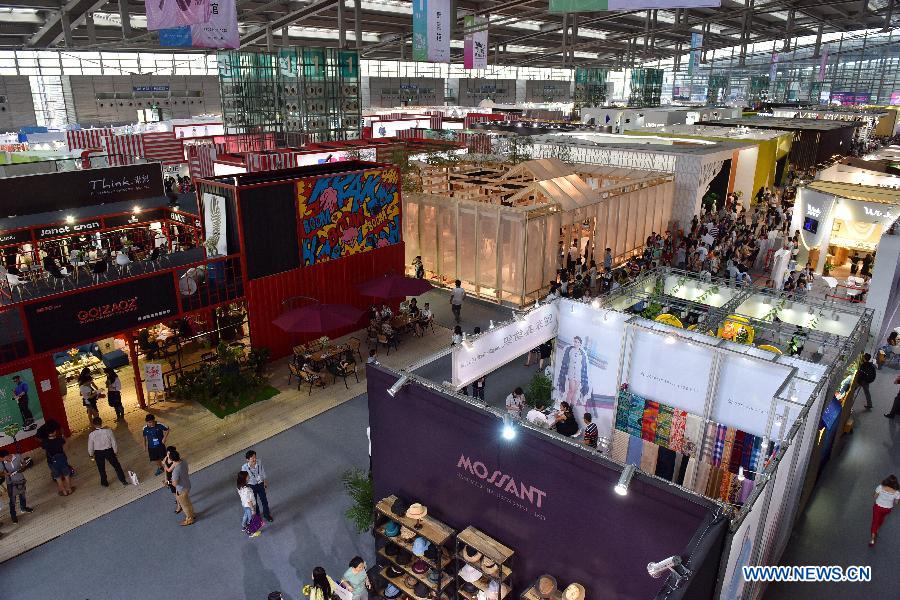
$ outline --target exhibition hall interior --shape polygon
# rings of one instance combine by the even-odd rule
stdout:
[[[0,597],[27,600],[516,600],[818,600],[897,597],[900,472],[900,0],[10,0],[0,5]]]

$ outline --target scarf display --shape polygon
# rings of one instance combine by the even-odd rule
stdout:
[[[738,505],[745,502],[753,490],[755,472],[764,469],[761,437],[721,424],[706,421],[701,417],[662,403],[646,399],[625,389],[618,393],[610,455],[613,460],[638,466],[645,472],[668,480],[711,498]],[[744,469],[744,480],[740,481],[737,476],[740,468]],[[777,447],[772,447],[769,452],[777,451]]]

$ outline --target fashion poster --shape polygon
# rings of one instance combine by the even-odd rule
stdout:
[[[300,228],[301,256],[302,264],[307,266],[392,245],[401,242],[399,172],[395,169],[372,169],[352,173],[301,180],[297,183]]]
[[[38,427],[44,423],[43,415],[38,396],[38,389],[35,384],[33,373],[30,368],[0,376],[0,447],[13,443],[13,438],[6,430],[13,425],[19,427],[15,437],[17,441],[33,436]]]
[[[582,428],[584,412],[590,412],[601,436],[610,438],[614,417],[614,408],[624,322],[623,314],[596,310],[587,305],[562,299],[559,308],[559,329],[553,363],[552,398],[556,407],[563,401],[569,402]]]

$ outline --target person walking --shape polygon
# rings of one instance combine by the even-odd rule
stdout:
[[[248,528],[254,513],[255,503],[253,490],[248,483],[249,472],[243,470],[238,473],[236,482],[238,494],[240,498],[243,512],[242,519],[241,531],[248,532]],[[249,535],[252,537],[257,537],[262,533],[258,530]]]
[[[86,367],[80,374],[78,380],[79,389],[83,404],[87,413],[89,423],[93,423],[93,419],[100,417],[97,407],[97,402],[102,395],[98,387],[94,384],[92,376]]]
[[[251,488],[255,498],[255,513],[260,515],[260,506],[261,504],[263,517],[269,522],[273,521],[268,504],[267,493],[267,479],[265,470],[259,460],[257,454],[254,450],[251,449],[246,452],[245,457],[248,461],[242,466],[241,470],[248,473],[248,485]]]
[[[877,534],[887,515],[891,512],[893,507],[900,501],[900,483],[895,475],[891,474],[886,478],[875,488],[872,512],[870,547],[875,545]]]
[[[4,449],[0,449],[0,467],[2,467],[0,474],[3,477],[8,495],[10,516],[13,523],[18,523],[18,521],[15,505],[16,498],[18,498],[21,512],[28,513],[33,512],[33,509],[27,505],[26,496],[26,481],[24,476],[21,472],[23,465],[23,460],[20,454],[10,453]]]
[[[47,455],[47,459],[51,474],[57,485],[59,496],[65,496],[69,495],[76,489],[71,484],[71,468],[64,450],[65,439],[61,434],[59,425],[54,422],[54,427],[49,428],[47,436],[41,440],[41,444]]]
[[[148,454],[151,462],[156,462],[157,466],[155,477],[163,473],[162,461],[166,456],[166,442],[170,431],[168,427],[162,424],[157,422],[154,415],[148,414],[145,418],[146,424],[142,432],[144,447]]]
[[[184,520],[181,523],[182,526],[189,526],[195,522],[195,513],[190,498],[190,492],[191,486],[187,461],[182,460],[178,451],[174,450],[169,452],[169,456],[173,463],[171,484],[175,487],[177,501],[185,516]]]
[[[175,513],[177,514],[182,512],[181,508],[175,495],[176,493],[175,487],[171,484],[172,474],[172,470],[174,467],[174,463],[171,458],[171,452],[178,450],[175,446],[168,446],[166,449],[166,457],[162,460],[162,464],[165,474],[165,485],[173,495],[175,506]]]
[[[352,600],[368,600],[368,592],[371,588],[371,583],[367,575],[365,562],[360,556],[356,556],[350,560],[348,569],[344,572],[340,584],[352,593]]]
[[[856,373],[856,383],[864,392],[866,399],[865,409],[870,410],[873,408],[869,386],[876,378],[876,370],[871,361],[871,355],[865,352],[862,357],[862,361]]]
[[[100,478],[100,482],[103,487],[108,487],[107,475],[105,464],[109,462],[123,486],[127,485],[126,477],[117,457],[117,444],[114,433],[108,428],[104,426],[101,417],[95,417],[92,422],[94,429],[89,435],[88,442],[88,453],[96,462]]]
[[[900,390],[895,397],[890,411],[884,414],[885,417],[893,419],[896,414],[900,413]],[[900,385],[900,375],[894,378],[894,383]]]
[[[323,567],[318,566],[313,569],[312,576],[313,581],[312,585],[306,584],[303,589],[303,594],[307,596],[310,600],[331,600],[333,591],[337,586],[333,579],[328,575]]]
[[[112,367],[106,367],[104,371],[107,377],[106,381],[107,393],[107,400],[110,407],[114,409],[116,417],[116,421],[120,421],[124,419],[124,409],[121,398],[121,381],[116,372]]]
[[[461,280],[455,280],[455,286],[451,293],[450,297],[451,309],[455,319],[456,324],[459,324],[461,319],[461,310],[464,298],[465,298],[466,294],[465,290],[461,286]]]
[[[23,431],[30,431],[38,427],[34,422],[33,414],[29,406],[29,387],[27,383],[21,379],[20,375],[15,375],[11,378],[14,386],[13,393],[23,420]]]

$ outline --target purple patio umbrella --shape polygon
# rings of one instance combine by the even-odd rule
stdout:
[[[365,311],[346,304],[322,304],[316,303],[287,311],[275,319],[273,323],[282,330],[292,333],[325,333],[357,324]]]
[[[427,281],[394,274],[385,274],[384,276],[356,285],[360,294],[382,299],[403,298],[410,296],[417,296],[430,290],[434,287]]]

